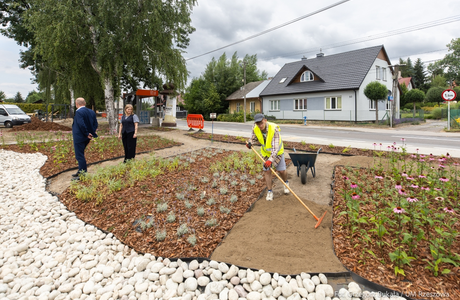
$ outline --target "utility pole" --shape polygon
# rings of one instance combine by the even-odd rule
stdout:
[[[393,119],[395,115],[396,101],[396,95],[398,80],[399,72],[399,68],[400,66],[404,66],[407,64],[396,64],[394,65],[389,65],[389,67],[394,67],[393,84],[392,91],[393,101],[394,102],[390,103],[390,127],[393,127]],[[399,95],[399,99],[398,101],[400,105],[400,96],[402,95]]]
[[[244,111],[244,123],[246,123],[246,94],[245,90],[246,80],[246,61],[243,61],[244,77],[243,81],[244,83],[243,87],[244,99],[243,107]],[[240,65],[241,67],[241,62]]]

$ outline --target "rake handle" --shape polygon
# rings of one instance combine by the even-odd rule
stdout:
[[[275,174],[278,179],[284,184],[284,186],[288,188],[289,190],[295,197],[310,213],[318,222],[319,218],[303,203],[303,202],[294,192],[275,171],[271,168],[270,169],[274,175]],[[251,148],[258,157],[264,162],[264,161],[260,154],[252,147]]]

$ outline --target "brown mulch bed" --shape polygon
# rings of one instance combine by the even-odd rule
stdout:
[[[30,143],[22,145],[13,144],[11,145],[0,145],[0,149],[9,150],[21,153],[32,153],[39,152],[49,157],[40,170],[40,174],[46,178],[67,170],[78,167],[73,147],[72,140],[60,141],[51,141],[44,143]],[[89,143],[85,151],[86,164],[90,164],[119,157],[124,157],[124,152],[122,144],[120,140],[115,141],[111,148],[107,149],[100,149],[97,144],[98,140],[105,137],[100,137]],[[149,152],[160,149],[182,145],[180,143],[154,135],[148,136],[139,136],[137,142],[136,153]],[[111,139],[117,139],[113,137]]]
[[[34,116],[32,117],[31,118],[31,123],[20,125],[22,126],[16,126],[10,129],[11,132],[24,131],[72,131],[72,128],[58,124],[59,123],[49,122],[44,122],[38,119],[38,118]]]
[[[136,182],[133,186],[124,188],[120,191],[112,194],[105,192],[106,196],[99,205],[94,201],[86,202],[77,199],[70,189],[59,196],[62,202],[81,219],[102,229],[111,232],[124,243],[137,251],[170,258],[189,257],[209,257],[215,249],[232,228],[257,199],[265,185],[264,179],[248,170],[236,170],[231,163],[230,171],[222,171],[216,174],[209,166],[227,157],[229,153],[222,153],[209,157],[200,155],[191,161],[188,168],[170,169],[166,168],[159,176]],[[186,224],[189,229],[187,234],[178,237],[177,230],[181,224]],[[157,241],[156,237],[157,231],[166,230],[167,234],[165,241]],[[163,212],[157,212],[160,203],[168,203],[168,209]],[[217,219],[218,226],[207,226],[206,224],[212,218]],[[150,228],[143,228],[139,225],[140,221],[153,223]],[[167,222],[168,213],[174,213],[176,217],[174,222]],[[197,243],[193,246],[188,239],[194,234]],[[197,210],[201,206],[204,210],[204,215],[200,217]],[[215,204],[206,203],[211,198],[215,198]],[[237,197],[237,202],[231,203],[231,197]],[[260,168],[262,168],[254,156],[254,162]],[[241,191],[242,186],[246,186],[248,191]],[[231,209],[227,214],[223,208]],[[222,188],[226,188],[227,192],[223,193]],[[183,161],[178,165],[183,167]],[[215,180],[218,185],[212,185]],[[211,149],[207,152],[217,151]],[[187,202],[191,207],[187,208]]]

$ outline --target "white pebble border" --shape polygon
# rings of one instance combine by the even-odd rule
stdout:
[[[180,260],[172,261],[147,254],[139,254],[125,246],[111,234],[107,234],[90,225],[86,225],[64,206],[58,198],[45,191],[46,180],[39,174],[39,170],[48,158],[40,153],[32,154],[22,154],[10,151],[0,150],[0,233],[0,299],[55,299],[96,299],[100,300],[115,299],[129,300],[133,299],[236,300],[242,299],[255,300],[267,299],[292,300],[354,300],[359,299],[374,300],[400,300],[405,298],[366,291],[362,292],[358,284],[351,282],[348,287],[335,292],[324,274],[312,276],[304,272],[294,277],[268,273],[262,270],[243,269],[214,261],[204,261],[200,263],[196,260],[187,263]]]

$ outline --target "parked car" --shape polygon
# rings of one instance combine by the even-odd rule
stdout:
[[[0,103],[0,125],[3,125],[8,128],[12,128],[15,125],[21,125],[25,123],[29,123],[31,122],[31,118],[17,106],[15,105],[3,104],[2,106]]]

